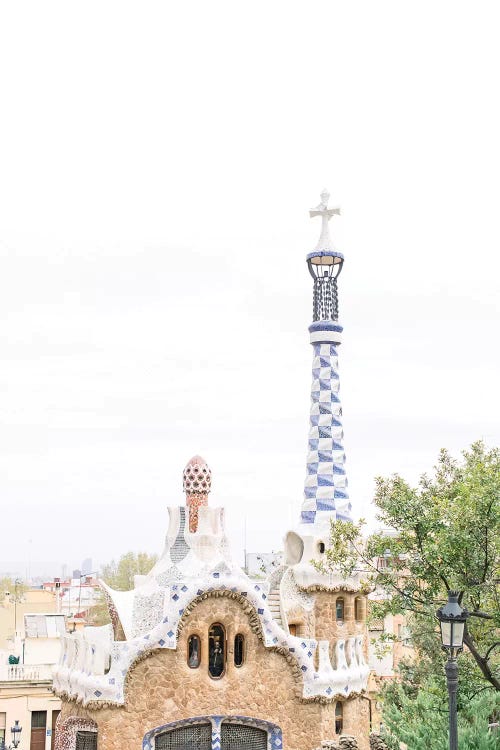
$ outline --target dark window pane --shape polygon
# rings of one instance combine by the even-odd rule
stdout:
[[[261,729],[249,726],[227,723],[221,724],[221,737],[223,750],[267,750],[267,732]]]
[[[200,638],[195,635],[191,635],[188,640],[188,666],[191,668],[195,668],[199,667],[201,656],[201,645]]]
[[[211,750],[211,737],[212,729],[211,724],[201,724],[197,725],[185,726],[161,734],[156,736],[155,741],[155,750]]]
[[[77,731],[76,736],[76,743],[75,750],[97,750],[97,732],[91,731]]]
[[[239,667],[243,664],[244,658],[244,637],[242,634],[238,634],[235,636],[234,647],[234,660],[235,666]]]
[[[335,709],[335,730],[336,734],[341,734],[343,729],[343,707],[341,703],[337,701]]]
[[[46,728],[47,713],[46,711],[32,711],[31,718],[31,728]]]
[[[339,622],[344,620],[344,599],[340,598],[336,600],[336,618]]]
[[[213,624],[209,630],[209,672],[212,677],[217,678],[223,675],[225,667],[225,632],[223,626],[219,624]]]

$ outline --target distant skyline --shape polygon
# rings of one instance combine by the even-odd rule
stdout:
[[[69,570],[88,555],[96,567],[131,550],[162,553],[169,505],[182,504],[182,470],[193,454],[202,454],[214,472],[210,504],[225,506],[229,535],[238,559],[243,559],[245,521],[248,551],[280,550],[287,529],[298,521],[305,474],[312,350],[308,341],[313,289],[304,258],[316,244],[319,228],[307,215],[325,186],[343,215],[332,223],[333,238],[346,260],[339,282],[340,319],[345,329],[339,359],[347,472],[354,516],[373,519],[374,476],[398,472],[413,482],[433,467],[442,446],[456,456],[474,440],[499,443],[499,294],[500,116],[495,94],[500,63],[495,4],[367,2],[258,3],[246,6],[222,0],[218,4],[100,3],[3,4],[0,10],[1,119],[0,124],[0,497],[2,504],[2,560],[65,560]]]

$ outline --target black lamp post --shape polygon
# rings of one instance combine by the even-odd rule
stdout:
[[[463,648],[464,626],[469,613],[458,603],[459,591],[448,591],[448,602],[442,607],[437,610],[436,615],[440,623],[442,645],[443,649],[448,655],[448,660],[445,666],[449,698],[449,744],[450,750],[458,750],[457,737],[457,698],[458,672],[457,657]]]
[[[12,743],[7,748],[4,742],[0,740],[0,745],[2,748],[2,750],[16,750],[20,743],[20,736],[23,728],[19,724],[19,720],[14,720],[14,726],[11,727]]]

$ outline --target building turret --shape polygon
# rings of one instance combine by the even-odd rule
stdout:
[[[301,524],[312,524],[332,518],[350,519],[350,505],[347,490],[347,480],[344,466],[345,456],[343,445],[342,412],[339,396],[339,381],[337,348],[341,342],[342,327],[338,321],[338,298],[337,281],[344,262],[343,256],[333,245],[329,231],[329,222],[332,217],[340,214],[340,208],[328,208],[329,193],[322,191],[320,204],[309,212],[311,217],[321,217],[322,224],[320,237],[314,251],[307,255],[308,268],[314,280],[313,295],[313,321],[309,328],[313,355],[310,421],[307,468],[301,516]]]
[[[184,470],[183,475],[183,489],[186,496],[186,505],[189,511],[189,532],[197,532],[198,524],[199,508],[208,505],[208,495],[211,490],[211,471],[206,462],[201,456],[196,455],[189,461]]]

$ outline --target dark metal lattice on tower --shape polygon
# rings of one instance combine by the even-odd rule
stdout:
[[[313,321],[330,320],[338,321],[338,302],[337,279],[342,269],[344,259],[342,254],[334,248],[329,235],[328,223],[332,216],[341,212],[339,208],[328,209],[329,194],[324,190],[321,194],[322,202],[314,209],[310,211],[310,217],[321,216],[322,222],[321,234],[315,250],[307,256],[308,268],[314,280],[313,303]]]

